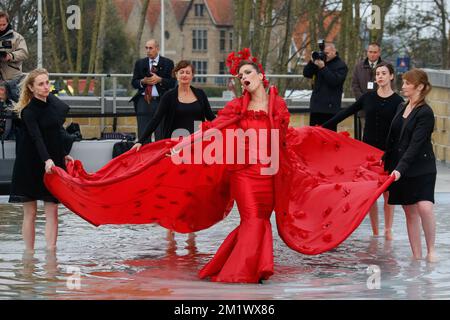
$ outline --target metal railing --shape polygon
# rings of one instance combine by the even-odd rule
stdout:
[[[109,111],[113,113],[117,113],[118,107],[118,103],[123,103],[125,99],[123,97],[119,98],[117,94],[118,86],[118,79],[129,78],[127,91],[135,90],[131,86],[131,79],[133,75],[129,74],[89,73],[49,73],[50,79],[59,78],[67,79],[80,78],[77,80],[82,80],[90,78],[91,80],[100,79],[100,89],[99,96],[93,98],[93,100],[99,99],[100,107],[100,112],[103,114]],[[211,86],[224,89],[224,91],[229,91],[226,84],[229,78],[230,79],[236,78],[229,74],[196,74],[194,78],[216,78],[224,79],[225,85],[220,86],[216,84],[206,83],[194,83],[195,86]],[[112,110],[107,110],[106,105],[107,101],[106,88],[106,83],[107,79],[111,79],[112,85],[112,96],[107,96],[111,98]],[[303,79],[302,75],[269,74],[265,76],[269,79],[289,78],[292,79]],[[221,101],[224,98],[218,97],[209,97],[210,99],[219,101],[218,106],[220,107],[224,105],[220,102],[226,102],[228,99]],[[84,95],[69,95],[70,97],[87,97]],[[93,96],[88,96],[88,101]],[[68,98],[66,99],[74,101],[72,98]],[[89,85],[89,83],[85,83],[85,85]],[[74,100],[78,101],[81,99],[76,99]]]
[[[90,113],[97,109],[103,116],[101,122],[101,130],[105,127],[104,117],[112,117],[129,116],[130,112],[133,111],[133,107],[129,100],[132,96],[122,97],[117,96],[118,84],[118,79],[129,78],[127,90],[135,90],[131,86],[131,82],[132,74],[111,74],[105,73],[101,74],[89,73],[49,73],[50,79],[59,78],[83,78],[81,80],[89,78],[96,79],[100,78],[100,91],[99,96],[72,95],[60,97],[68,102],[73,107],[80,109],[89,109]],[[309,113],[309,95],[303,98],[286,99],[289,110],[293,113]],[[230,97],[209,97],[213,110],[217,110],[223,107],[230,99]],[[302,75],[270,74],[266,74],[267,80],[276,79],[297,79],[301,80],[305,79]],[[200,78],[216,78],[224,79],[226,84],[229,79],[237,79],[233,76],[228,74],[196,74],[195,77]],[[222,91],[228,91],[227,85],[217,85],[217,83],[195,83],[192,85],[200,87],[205,86],[210,86],[225,89]],[[355,134],[357,138],[360,138],[360,129],[358,125],[359,121],[355,115],[354,122]],[[112,95],[106,95],[106,81],[111,78],[111,83]],[[356,100],[352,98],[343,98],[342,103],[344,108]]]
[[[117,82],[118,78],[132,78],[133,74],[113,74],[77,73],[49,73],[50,78],[93,78],[93,79],[100,78],[100,97],[105,98],[105,87],[106,79],[112,79],[112,84],[113,100],[117,99]],[[211,78],[232,79],[237,77],[227,74],[196,74],[194,78]],[[265,76],[269,79],[278,79],[282,78],[291,79],[304,79],[303,75],[294,75],[272,74],[268,74]],[[195,83],[200,86],[203,85],[210,85],[210,83]],[[221,86],[226,89],[226,84]],[[216,83],[215,86],[219,86]]]

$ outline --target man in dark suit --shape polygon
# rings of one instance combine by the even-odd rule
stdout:
[[[330,119],[340,111],[343,89],[343,85],[347,75],[348,69],[347,65],[340,58],[333,43],[327,42],[324,49],[325,59],[312,59],[304,68],[303,73],[304,77],[313,79],[313,90],[310,101],[311,114],[310,115],[310,126],[321,125]],[[336,125],[329,129],[337,130]]]
[[[356,100],[360,98],[364,93],[377,90],[377,85],[375,79],[375,67],[383,61],[381,58],[381,46],[375,42],[371,42],[367,47],[367,57],[359,62],[354,66],[352,80],[352,91],[354,95]],[[358,117],[357,128],[355,128],[358,132],[355,134],[360,138],[365,124],[365,115],[364,110],[358,111]],[[394,81],[391,82],[392,87],[394,87]]]
[[[154,115],[159,104],[160,99],[164,94],[168,90],[175,86],[175,79],[172,78],[172,71],[174,67],[173,61],[159,55],[159,44],[154,38],[146,42],[145,48],[147,53],[147,57],[136,61],[134,68],[132,82],[132,86],[138,90],[131,100],[133,101],[135,110],[138,115],[137,118],[138,134],[139,138],[143,133],[147,125]],[[155,132],[155,139],[159,141],[162,137],[161,129],[159,127]]]
[[[377,85],[375,81],[375,72],[374,74],[375,67],[383,61],[381,58],[381,46],[377,43],[373,42],[368,45],[367,50],[367,57],[356,64],[353,70],[352,83],[352,91],[355,97],[355,99],[359,99],[364,93],[377,90]]]

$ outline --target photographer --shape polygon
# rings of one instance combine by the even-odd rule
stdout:
[[[16,140],[16,147],[19,140],[20,140],[20,132],[21,122],[19,118],[12,112],[13,106],[13,101],[11,98],[11,94],[10,87],[8,83],[0,80],[0,135],[2,146],[2,155],[4,150],[4,140]]]
[[[22,62],[28,58],[28,49],[24,38],[18,32],[14,31],[10,23],[9,17],[6,12],[0,11],[0,80],[10,81],[18,79],[22,77]]]
[[[1,81],[0,82],[0,135],[2,140],[7,140],[11,133],[12,123],[11,111],[12,105],[11,101],[8,99],[6,83]]]
[[[340,59],[333,43],[319,41],[320,52],[313,52],[311,61],[304,67],[303,73],[304,77],[313,79],[313,91],[311,96],[310,105],[311,110],[310,121],[310,126],[320,125],[333,117],[340,110],[343,90],[343,85],[347,75],[348,69],[347,65]],[[331,128],[336,132],[337,126]]]
[[[5,140],[9,133],[11,126],[11,119],[7,119],[6,117],[8,116],[7,111],[7,105],[6,88],[4,84],[5,83],[0,82],[0,136],[2,143],[2,148],[3,146],[3,141]]]

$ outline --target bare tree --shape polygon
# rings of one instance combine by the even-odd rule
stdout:
[[[359,33],[361,21],[360,16],[360,7],[361,3],[360,0],[342,0],[341,23],[341,27],[339,37],[338,46],[340,55],[347,65],[350,71],[353,69],[359,57],[359,53],[361,50],[361,41]],[[344,92],[346,96],[351,96],[351,72],[348,72],[347,80],[344,84]]]
[[[442,66],[445,69],[449,68],[450,64],[449,63],[449,48],[448,41],[447,26],[449,22],[449,18],[448,13],[446,9],[446,1],[442,0],[433,0],[436,7],[437,22],[438,24],[437,28],[440,32],[441,44]]]
[[[71,51],[71,46],[70,39],[68,31],[68,28],[64,27],[66,24],[65,9],[67,5],[66,1],[62,0],[59,0],[59,5],[60,15],[62,30],[65,52],[67,61],[69,68],[69,69],[72,73],[74,69],[74,66]]]
[[[149,0],[145,0],[143,3],[140,15],[138,27],[137,31],[136,48],[136,57],[139,57],[140,47],[141,44],[143,31],[149,4]]]
[[[377,5],[380,9],[380,27],[378,28],[374,28],[370,30],[370,42],[373,42],[382,43],[383,36],[384,32],[385,18],[387,14],[391,8],[393,3],[393,0],[372,0],[372,5]]]
[[[403,9],[396,20],[388,23],[386,33],[397,38],[398,43],[395,49],[390,49],[394,55],[400,51],[412,58],[413,65],[420,67],[442,68],[446,69],[450,67],[449,36],[447,32],[449,22],[449,16],[445,6],[446,0],[432,0],[432,6],[426,6],[418,4],[414,6],[408,6],[404,4]]]
[[[76,58],[75,73],[80,73],[82,69],[83,46],[83,18],[81,21],[81,26],[79,30],[77,32],[77,47]],[[79,77],[74,77],[73,82],[73,86],[74,94],[77,95],[79,94]],[[81,12],[83,12],[84,6],[84,0],[79,0],[78,3]]]
[[[50,48],[51,56],[55,70],[58,73],[62,72],[61,65],[61,58],[58,44],[55,33],[49,30],[55,30],[57,15],[49,15],[48,2],[44,2],[43,9],[43,23],[45,27],[45,32],[50,39]],[[56,1],[52,1],[52,12],[56,12],[56,7],[57,3]]]
[[[90,51],[88,69],[87,73],[92,73],[94,72],[96,57],[98,36],[99,30],[100,20],[101,6],[102,5],[97,2],[95,6],[96,11],[95,12],[95,16],[91,38]],[[87,95],[88,93],[92,77],[88,77],[86,80],[86,84],[84,89],[83,91],[83,95]]]

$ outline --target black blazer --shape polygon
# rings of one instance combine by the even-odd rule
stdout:
[[[396,170],[400,172],[402,176],[413,177],[431,173],[436,173],[436,162],[431,141],[432,133],[434,129],[434,113],[429,105],[425,104],[414,108],[402,127],[398,143],[396,143],[391,135],[392,126],[391,126],[386,143],[386,151],[383,157],[385,164],[385,169],[389,172]],[[406,108],[407,104],[401,103],[399,109],[395,116],[393,122],[398,117],[402,116]]]
[[[364,94],[354,103],[350,106],[342,110],[331,118],[331,119],[322,124],[322,127],[331,129],[335,125],[336,125],[349,116],[356,113],[361,110],[364,110],[366,119],[364,129],[363,141],[373,146],[382,150],[385,150],[385,144],[391,123],[398,110],[398,106],[404,102],[403,98],[399,95],[395,93],[388,97],[385,98],[379,97],[377,91],[372,91]]]
[[[159,61],[156,67],[157,71],[155,73],[163,79],[160,83],[156,84],[156,88],[161,98],[164,94],[164,93],[171,89],[175,86],[175,80],[172,76],[172,71],[174,67],[174,64],[172,60],[161,56],[159,56]],[[131,83],[133,87],[138,90],[135,94],[130,101],[134,101],[135,111],[136,109],[137,98],[141,96],[144,91],[146,86],[145,84],[141,86],[141,80],[145,77],[150,75],[149,61],[148,57],[141,59],[136,61],[134,68],[132,81]]]
[[[162,120],[162,138],[165,139],[170,138],[172,134],[172,126],[175,114],[175,110],[174,106],[179,103],[178,100],[178,86],[173,89],[169,90],[162,98],[155,114],[147,126],[143,134],[138,141],[140,143],[144,143],[156,129]],[[211,121],[216,117],[212,111],[212,110],[207,97],[203,90],[191,86],[190,87],[203,109],[203,118]]]

